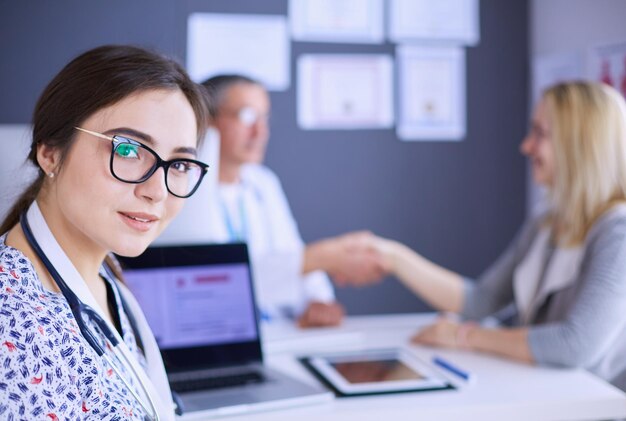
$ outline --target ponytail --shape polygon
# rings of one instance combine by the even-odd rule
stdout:
[[[19,221],[20,215],[28,209],[39,193],[43,184],[45,178],[42,171],[39,175],[21,195],[10,210],[0,226],[0,235],[4,234],[14,227]]]

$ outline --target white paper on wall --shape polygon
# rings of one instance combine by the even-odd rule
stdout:
[[[414,141],[457,141],[463,139],[466,131],[465,78],[465,51],[458,47],[424,47],[398,46],[397,56],[399,79],[399,107],[397,127],[397,135],[401,140]]]
[[[289,5],[290,23],[293,38],[298,41],[336,42],[345,43],[380,43],[384,40],[383,23],[383,0],[290,0]]]
[[[337,54],[335,55],[304,55],[298,58],[298,122],[300,127],[306,129],[344,129],[389,128],[393,125],[392,74],[392,60],[390,56],[373,54],[364,55],[354,54]]]
[[[290,82],[290,47],[288,38],[286,17],[277,15],[219,14],[195,13],[188,17],[187,68],[192,78],[199,83],[216,74],[233,73],[242,74],[260,81],[270,90],[282,91],[288,89]]]
[[[394,42],[416,41],[445,41],[465,45],[476,45],[479,41],[479,0],[390,0],[389,13],[389,38]]]

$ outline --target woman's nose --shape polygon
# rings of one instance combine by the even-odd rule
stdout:
[[[534,140],[532,136],[533,135],[528,134],[522,141],[520,145],[520,152],[524,155],[528,156],[532,154],[534,144]]]
[[[168,192],[165,180],[164,168],[158,168],[147,180],[142,183],[140,183],[135,186],[135,190],[138,195],[147,199],[152,202],[159,202],[163,200],[168,196]]]

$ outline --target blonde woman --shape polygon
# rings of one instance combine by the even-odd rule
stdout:
[[[535,110],[530,130],[519,149],[531,161],[534,180],[548,189],[550,201],[549,211],[525,224],[512,243],[494,264],[475,282],[434,264],[397,242],[382,239],[377,245],[385,252],[390,270],[414,292],[439,310],[461,314],[467,320],[479,320],[511,305],[516,310],[512,328],[484,328],[472,322],[458,323],[444,317],[417,333],[413,340],[417,343],[487,352],[531,363],[584,368],[626,390],[626,249],[626,105],[623,98],[612,88],[594,83],[576,82],[560,84],[547,90]]]

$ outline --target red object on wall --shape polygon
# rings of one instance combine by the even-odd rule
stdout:
[[[613,86],[613,81],[610,70],[610,64],[608,60],[604,60],[602,64],[601,78],[601,82],[602,82],[610,86]]]

